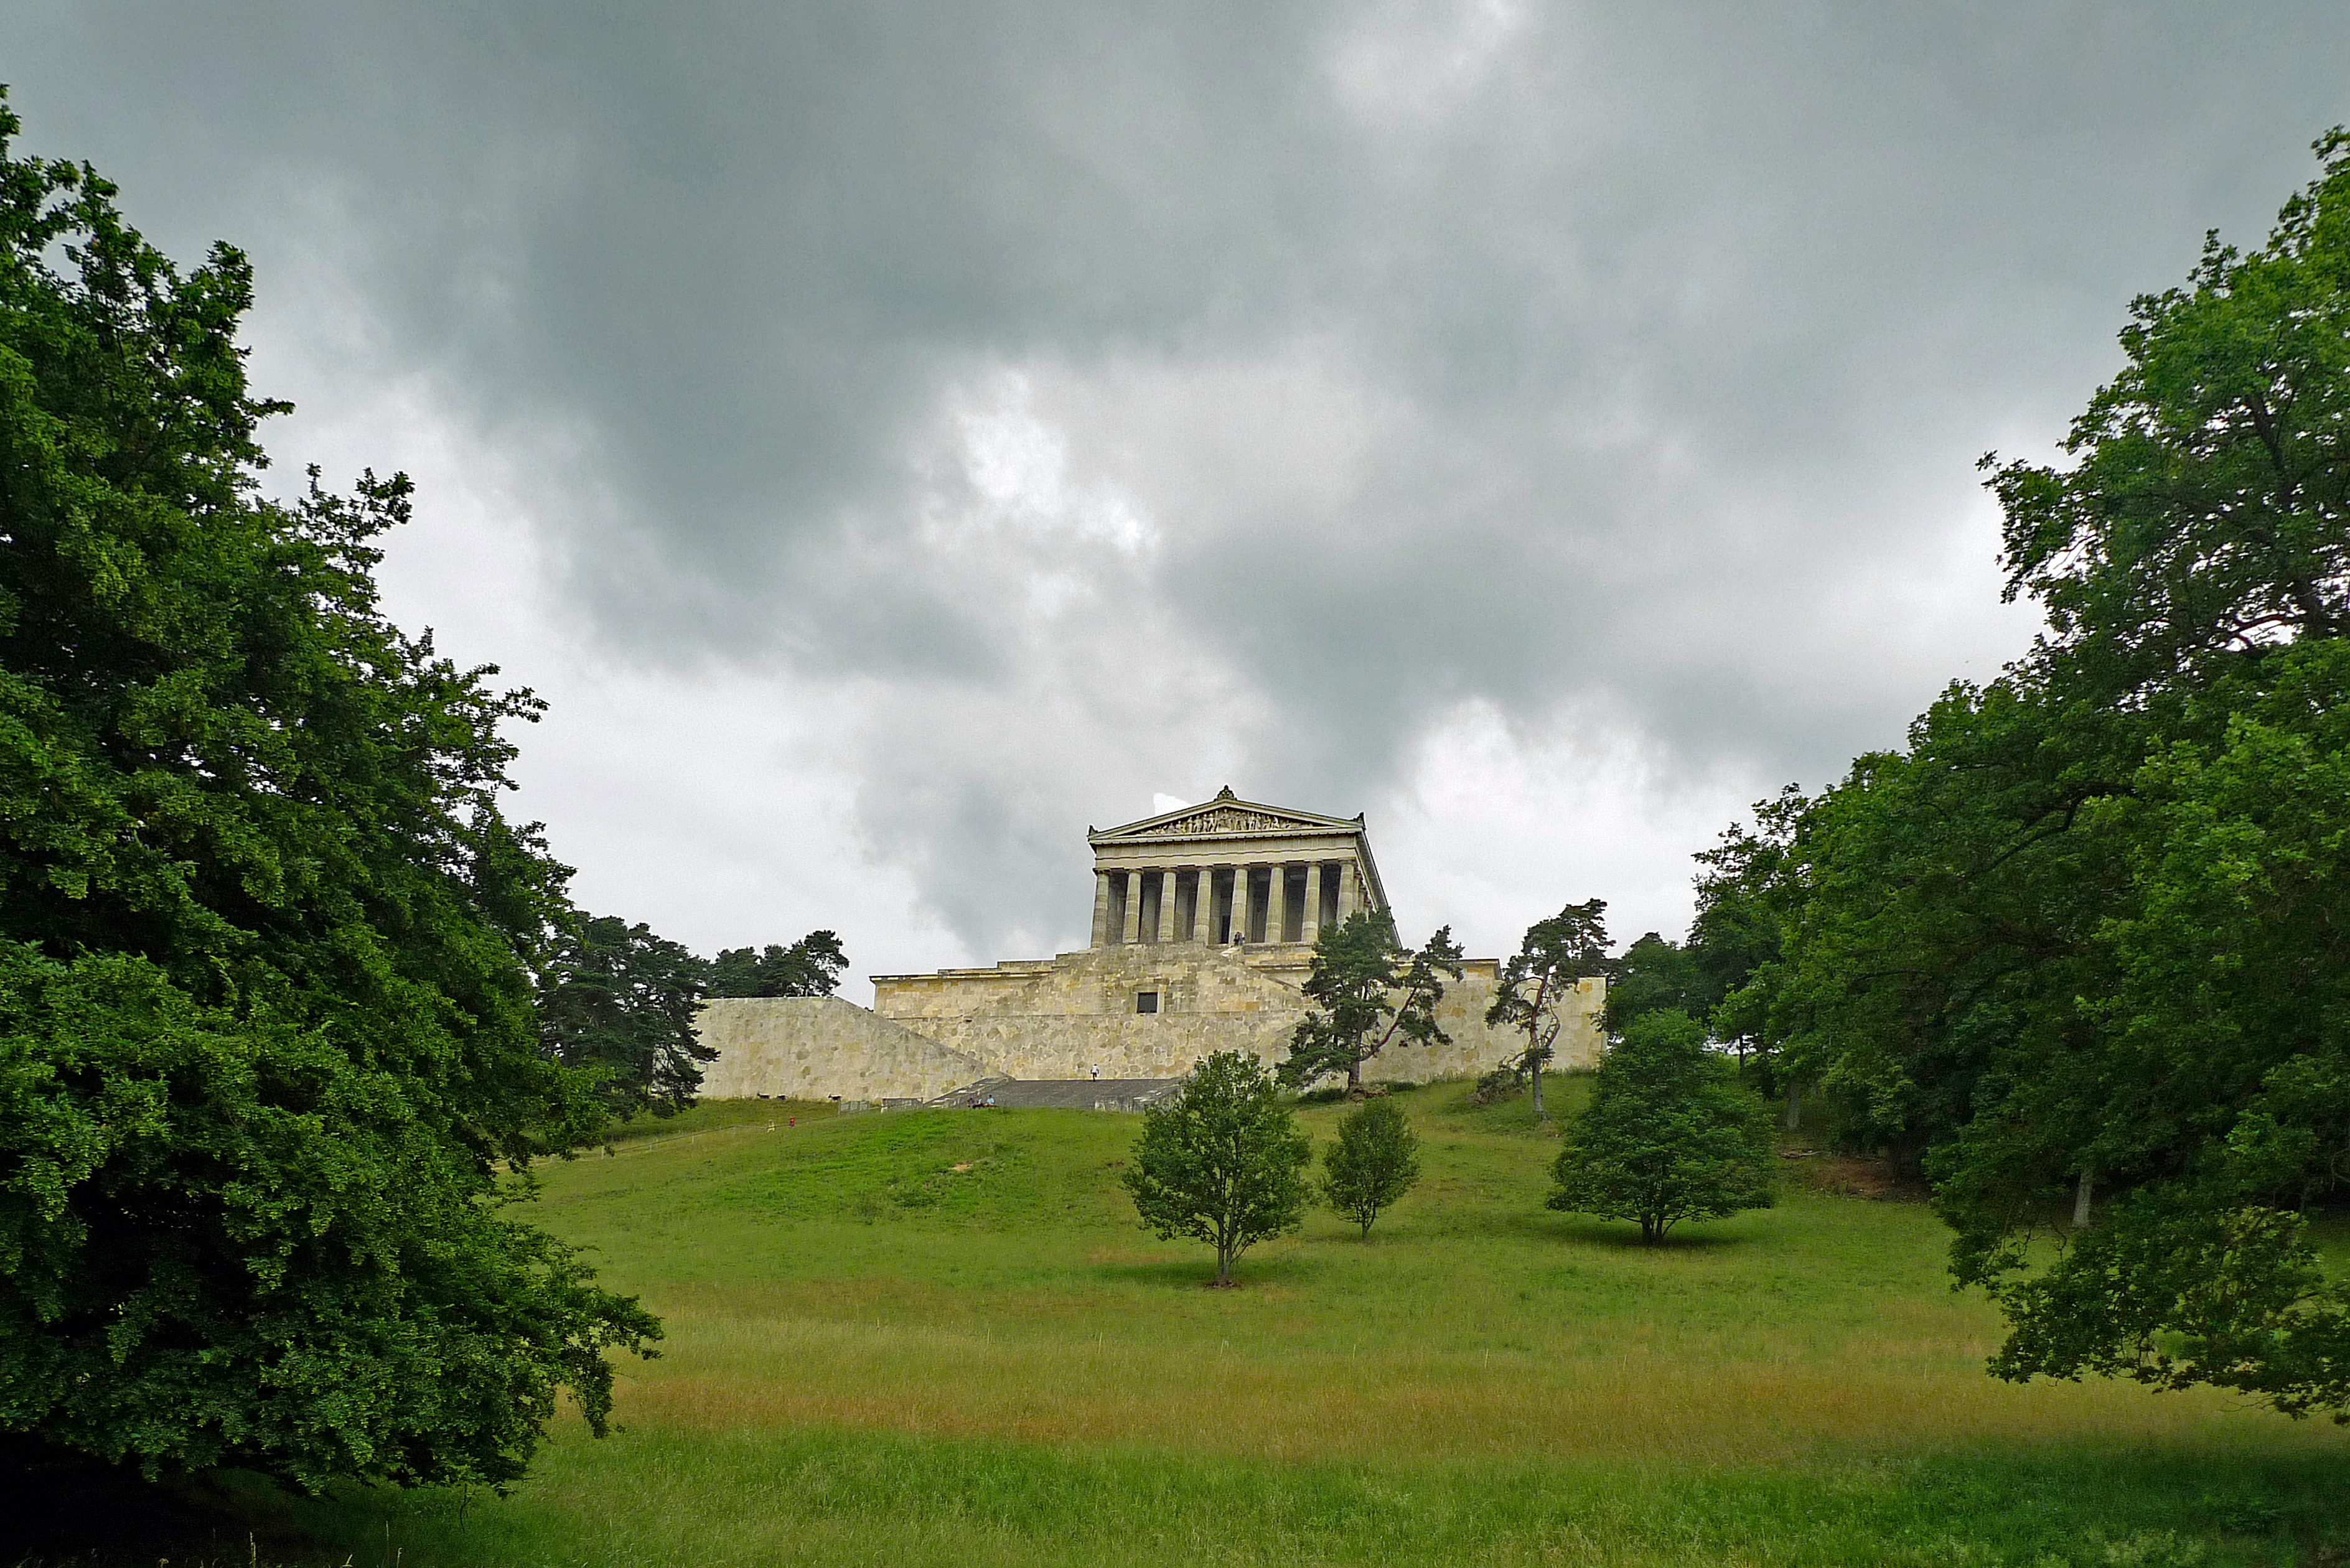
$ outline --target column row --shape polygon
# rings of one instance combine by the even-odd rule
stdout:
[[[1315,942],[1326,924],[1343,920],[1365,903],[1357,867],[1350,860],[1153,867],[1097,871],[1092,934],[1093,946],[1187,941]]]

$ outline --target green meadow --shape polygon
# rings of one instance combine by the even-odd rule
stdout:
[[[1941,1227],[1918,1201],[1833,1194],[1795,1159],[1781,1206],[1639,1247],[1633,1229],[1549,1214],[1540,1205],[1555,1142],[1533,1127],[1524,1101],[1472,1109],[1464,1085],[1437,1085],[1403,1096],[1423,1139],[1423,1182],[1362,1241],[1333,1215],[1243,1257],[1237,1291],[1207,1290],[1209,1251],[1139,1231],[1115,1179],[1139,1122],[1104,1113],[989,1110],[851,1116],[785,1103],[713,1103],[545,1172],[539,1220],[598,1252],[605,1276],[659,1311],[669,1329],[661,1358],[625,1368],[617,1433],[598,1442],[567,1420],[512,1497],[350,1492],[318,1501],[246,1501],[267,1553],[364,1565],[939,1564],[1569,1563],[2314,1563],[2350,1561],[2350,1432],[2210,1395],[2158,1395],[2115,1383],[2002,1385],[1981,1371],[1999,1325],[1982,1300],[1948,1288]],[[1575,1105],[1586,1084],[1558,1078],[1554,1108]],[[1341,1110],[1301,1113],[1322,1141]]]

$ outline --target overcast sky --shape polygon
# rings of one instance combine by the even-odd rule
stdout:
[[[523,741],[518,815],[544,819],[582,902],[708,950],[838,929],[860,976],[1080,947],[1091,913],[1085,832],[1233,788],[1244,797],[1367,818],[1408,939],[1449,921],[1482,957],[1567,901],[1606,897],[1619,937],[1686,925],[1692,854],[1753,799],[1889,744],[1948,680],[1992,676],[2037,624],[1998,598],[1997,522],[1973,466],[1984,451],[2043,456],[2112,369],[2127,298],[2183,279],[2207,228],[2251,244],[2314,168],[2307,143],[2350,113],[2350,8],[2331,5],[206,5],[5,0],[0,59],[31,151],[88,158],[120,184],[130,220],[185,263],[226,238],[255,261],[255,383],[299,405],[268,437],[279,480],[404,468],[422,495],[383,573],[394,613],[554,704]]]

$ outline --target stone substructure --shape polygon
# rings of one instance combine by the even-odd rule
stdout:
[[[981,1078],[1122,1080],[1178,1078],[1211,1052],[1237,1048],[1277,1063],[1308,1005],[1302,993],[1319,929],[1362,909],[1388,907],[1363,823],[1240,801],[1227,789],[1211,802],[1089,836],[1097,860],[1093,945],[1079,952],[921,975],[877,976],[871,1011],[833,998],[712,1001],[702,1012],[701,1034],[720,1054],[705,1070],[703,1092],[712,1097],[933,1098]],[[1364,1066],[1373,1081],[1481,1075],[1522,1048],[1523,1034],[1485,1027],[1500,963],[1470,959],[1438,1010],[1450,1045],[1390,1047]],[[1593,979],[1562,997],[1556,1066],[1589,1066],[1598,1060],[1604,981]]]

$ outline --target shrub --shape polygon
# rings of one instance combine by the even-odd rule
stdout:
[[[1325,1171],[1317,1193],[1329,1207],[1358,1223],[1365,1240],[1378,1214],[1400,1199],[1416,1182],[1419,1174],[1417,1159],[1418,1143],[1399,1106],[1388,1097],[1368,1100],[1341,1120],[1336,1141],[1324,1150]]]

